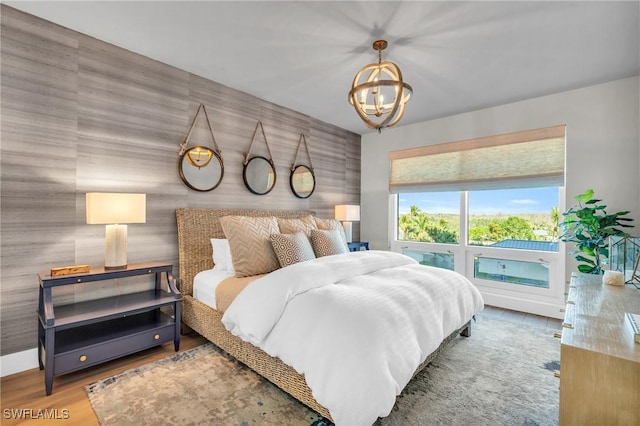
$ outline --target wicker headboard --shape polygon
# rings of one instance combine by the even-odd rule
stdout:
[[[311,211],[299,210],[262,210],[240,209],[208,209],[182,208],[176,210],[179,258],[179,288],[183,295],[192,295],[193,279],[198,272],[213,268],[211,238],[225,238],[218,218],[229,215],[259,217],[272,216],[280,218],[301,218],[315,213]]]

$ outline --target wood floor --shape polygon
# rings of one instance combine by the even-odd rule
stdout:
[[[37,369],[33,369],[5,377],[0,380],[0,403],[2,410],[1,425],[41,425],[45,424],[94,426],[99,424],[84,390],[84,386],[134,368],[174,354],[173,343],[169,343],[160,347],[154,348],[78,372],[56,377],[54,381],[53,393],[49,396],[45,396],[44,381],[44,372]],[[493,307],[485,305],[485,310],[479,315],[526,323],[535,326],[557,329],[562,329],[560,320]],[[180,352],[206,343],[206,339],[193,333],[181,337]],[[54,416],[57,420],[43,420],[42,415]]]
[[[46,396],[44,384],[44,372],[36,368],[2,378],[0,382],[0,403],[2,410],[1,425],[37,425],[41,426],[45,424],[94,426],[99,424],[83,387],[99,380],[107,378],[133,368],[170,356],[175,353],[172,341],[167,344],[125,357],[81,371],[60,376],[54,379],[53,390],[51,396]],[[180,352],[205,344],[207,340],[195,333],[181,336]],[[47,414],[57,416],[57,420],[44,420],[37,417],[39,410],[48,410]],[[16,418],[22,414],[22,419]]]

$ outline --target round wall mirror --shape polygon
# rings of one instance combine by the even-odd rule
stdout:
[[[305,165],[297,165],[292,171],[290,177],[290,187],[295,196],[299,198],[309,198],[315,189],[315,177],[312,169]]]
[[[251,158],[243,168],[243,179],[246,186],[251,192],[258,195],[262,195],[266,194],[272,190],[275,184],[276,178],[276,174],[275,169],[271,161],[264,157],[256,156]]]
[[[224,174],[224,168],[222,158],[218,153],[207,147],[199,146],[194,146],[184,152],[179,159],[179,170],[180,176],[185,184],[192,189],[203,192],[210,191],[216,188],[220,183]]]

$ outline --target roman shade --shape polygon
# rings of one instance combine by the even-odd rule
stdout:
[[[565,142],[565,125],[453,142],[389,152],[391,165],[389,189],[391,193],[416,192],[455,191],[555,186],[564,186]]]

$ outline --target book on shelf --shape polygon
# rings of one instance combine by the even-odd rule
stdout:
[[[640,314],[636,314],[627,312],[625,314],[625,323],[627,328],[631,331],[633,338],[636,343],[640,343]]]

